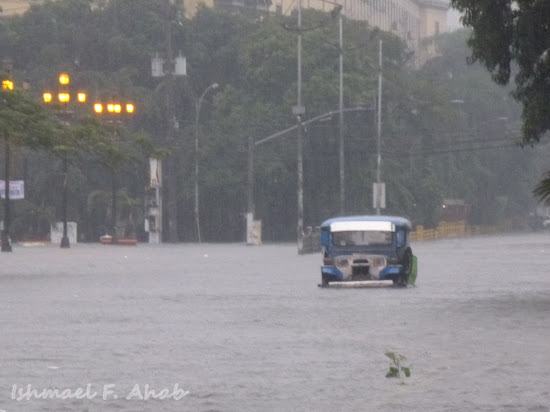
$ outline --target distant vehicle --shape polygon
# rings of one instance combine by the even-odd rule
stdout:
[[[409,237],[412,226],[408,219],[402,217],[374,215],[376,216],[353,216],[332,218],[322,223],[320,227],[321,233],[320,238],[323,256],[323,264],[321,271],[321,287],[365,287],[398,286],[414,285],[417,274],[417,259],[414,255],[409,244]]]

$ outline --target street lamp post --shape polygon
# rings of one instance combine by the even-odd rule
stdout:
[[[111,118],[108,122],[120,122],[120,120],[115,117],[124,113],[130,115],[134,113],[135,107],[133,103],[129,102],[123,105],[117,102],[110,102],[105,105],[97,101],[94,105],[94,112],[99,115],[104,114],[105,110],[108,115],[113,115],[115,119]],[[111,215],[111,244],[118,244],[118,238],[116,226],[117,218],[117,186],[118,188],[116,177],[115,168],[111,166],[111,190],[112,194]]]
[[[197,233],[197,237],[198,243],[201,243],[200,216],[199,211],[199,151],[200,119],[200,112],[202,103],[205,97],[208,92],[215,89],[219,87],[219,83],[213,83],[207,87],[196,102],[195,131],[195,159],[194,182],[194,213]]]
[[[383,44],[382,39],[379,39],[379,58],[378,81],[378,92],[377,115],[377,156],[376,179],[376,183],[374,193],[374,201],[376,209],[376,214],[380,216],[380,209],[385,207],[385,188],[381,180],[381,152],[382,118],[382,46]]]
[[[298,0],[297,37],[297,104],[292,111],[296,117],[297,123],[297,233],[298,253],[302,254],[303,248],[303,166],[303,160],[302,121],[302,117],[305,113],[305,108],[302,102],[302,0]]]
[[[70,243],[68,235],[67,207],[68,197],[68,161],[66,151],[64,151],[62,161],[63,183],[62,206],[62,213],[63,233],[60,244],[60,248],[70,248]],[[71,101],[71,95],[68,90],[70,79],[69,75],[65,73],[61,73],[59,76],[59,82],[60,88],[57,95],[58,102],[63,106],[62,116],[67,117],[71,114],[68,109],[68,106]],[[86,102],[88,96],[83,91],[79,91],[76,95],[77,102],[82,104]],[[50,104],[53,100],[53,94],[47,91],[43,93],[43,101]],[[68,125],[68,120],[66,117],[64,120],[65,125]]]
[[[63,233],[60,245],[61,248],[69,248],[70,244],[68,236],[67,208],[68,196],[68,164],[66,152],[63,156],[63,193],[62,204],[63,226]]]
[[[9,191],[10,181],[9,177],[10,159],[10,154],[9,137],[7,133],[4,135],[5,153],[5,170],[4,189],[5,193],[4,202],[4,226],[1,235],[1,252],[11,252],[12,250],[9,230],[10,228],[10,196]],[[13,90],[14,86],[12,81],[8,79],[4,79],[2,82],[2,89],[7,90]]]

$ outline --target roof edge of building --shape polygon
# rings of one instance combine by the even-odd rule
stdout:
[[[446,10],[450,9],[450,2],[446,0],[412,0],[416,3],[421,7],[428,8],[432,8],[442,10]]]

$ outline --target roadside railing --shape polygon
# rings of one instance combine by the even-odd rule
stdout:
[[[491,234],[502,232],[502,228],[476,225],[469,225],[464,221],[460,221],[458,222],[441,222],[437,228],[427,229],[420,225],[415,227],[415,230],[411,232],[410,238],[412,241],[435,240],[445,238],[460,237]]]

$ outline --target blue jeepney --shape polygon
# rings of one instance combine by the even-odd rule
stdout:
[[[412,226],[410,221],[402,217],[374,215],[376,216],[353,216],[332,218],[322,223],[320,227],[320,239],[323,256],[323,265],[321,269],[322,282],[320,286],[352,287],[387,286],[395,285],[404,286],[415,283],[416,278],[417,262],[409,243],[409,237]],[[342,282],[351,282],[346,285]]]

